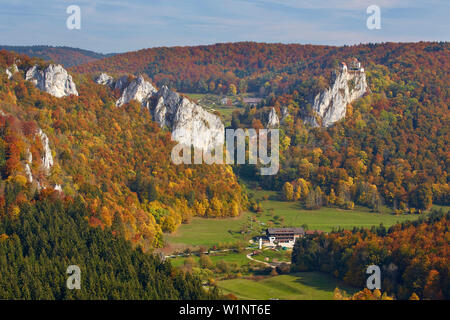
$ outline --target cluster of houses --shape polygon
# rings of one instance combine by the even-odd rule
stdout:
[[[302,228],[289,227],[285,228],[267,228],[265,237],[259,237],[259,246],[261,250],[263,246],[268,247],[274,247],[279,246],[288,248],[292,248],[294,245],[296,240],[299,238],[310,235],[319,234],[323,232],[319,230],[305,230]]]

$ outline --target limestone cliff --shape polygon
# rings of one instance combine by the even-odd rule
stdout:
[[[149,106],[155,120],[162,126],[168,127],[172,132],[172,139],[180,143],[187,145],[192,145],[196,148],[204,150],[211,150],[218,144],[224,144],[224,126],[218,116],[207,111],[194,103],[163,86],[158,92],[155,106]]]
[[[224,126],[221,121],[219,116],[211,113],[175,92],[169,90],[167,86],[164,86],[158,91],[148,82],[141,76],[129,81],[126,76],[116,80],[106,74],[101,74],[95,81],[100,84],[107,85],[113,89],[123,89],[121,96],[117,101],[115,105],[120,106],[132,100],[137,100],[146,108],[150,111],[154,119],[161,127],[169,129],[172,133],[173,140],[186,145],[191,145],[198,149],[207,150],[212,150],[216,145],[224,143]]]
[[[145,105],[148,101],[153,95],[157,91],[150,82],[144,80],[141,74],[140,76],[132,80],[124,89],[120,98],[116,102],[116,106],[120,106],[131,101],[132,100],[136,100],[142,104]]]
[[[39,89],[49,93],[54,96],[59,98],[64,96],[73,95],[78,95],[78,93],[75,84],[72,79],[72,78],[67,72],[61,65],[56,65],[52,64],[42,71],[38,66],[34,66],[26,72],[26,80],[33,82]]]
[[[8,68],[7,67],[5,71],[9,80],[10,79],[11,79],[15,73],[19,72],[18,68],[16,64],[14,64]]]
[[[125,87],[129,84],[129,80],[128,76],[123,76],[117,79],[117,80],[105,73],[101,73],[95,80],[96,83],[109,86],[112,90],[118,89],[121,93]]]
[[[274,128],[278,126],[279,126],[280,122],[277,114],[275,110],[276,109],[272,107],[268,117],[267,127],[270,128]]]
[[[51,150],[49,144],[49,140],[46,134],[39,128],[37,134],[41,140],[42,145],[43,147],[43,151],[44,153],[41,159],[42,165],[45,171],[48,173],[53,165],[54,164],[52,155]]]
[[[44,173],[47,177],[50,173],[51,168],[54,164],[54,161],[50,147],[49,143],[49,139],[47,135],[39,128],[35,135],[40,139],[42,146],[43,151],[41,159],[41,167]],[[34,177],[31,167],[33,164],[33,157],[31,152],[29,148],[27,148],[26,153],[26,158],[24,166],[25,175],[30,183],[35,183],[38,190],[46,187],[46,182],[41,181],[42,176],[36,175],[38,176]],[[62,191],[62,187],[58,184],[54,186],[54,189],[58,191]]]
[[[327,127],[344,118],[346,114],[346,109],[348,104],[361,97],[367,92],[368,87],[364,70],[365,69],[359,68],[349,71],[344,63],[341,71],[335,71],[333,74],[333,83],[331,87],[320,93],[315,97],[312,110],[313,109],[316,117],[311,117],[304,120],[315,126],[321,125]]]
[[[103,85],[107,85],[111,87],[112,86],[114,82],[114,78],[105,73],[101,73],[95,80],[96,83]]]

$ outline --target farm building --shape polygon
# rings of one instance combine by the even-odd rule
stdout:
[[[305,232],[303,228],[268,228],[266,232],[267,238],[269,239],[269,243],[272,244],[275,242],[279,244],[280,245],[292,246],[294,244],[296,239],[305,235]]]

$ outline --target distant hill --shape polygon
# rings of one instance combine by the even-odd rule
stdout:
[[[429,209],[432,203],[448,205],[450,188],[448,183],[449,87],[448,79],[450,50],[448,42],[386,43],[336,47],[293,44],[275,44],[242,42],[190,47],[169,47],[153,48],[125,53],[73,67],[72,71],[83,73],[146,73],[156,86],[166,85],[178,91],[187,93],[236,94],[254,93],[265,99],[256,107],[245,106],[232,114],[232,128],[261,128],[268,123],[269,113],[276,113],[279,118],[288,113],[290,118],[281,125],[286,143],[278,175],[259,177],[254,169],[242,165],[236,168],[237,173],[259,182],[262,188],[284,191],[287,199],[303,201],[312,207],[319,207],[324,193],[329,204],[351,209],[355,205],[367,206],[377,210],[383,202],[398,212]],[[365,70],[369,93],[345,107],[345,118],[326,130],[309,130],[302,120],[317,115],[312,111],[315,98],[320,93],[326,92],[333,82],[333,74],[341,62],[349,61],[360,61]],[[354,81],[347,81],[340,93],[359,85]],[[307,197],[301,190],[314,190]],[[313,203],[316,196],[319,202]]]
[[[299,84],[321,76],[328,80],[332,70],[339,66],[339,63],[356,57],[365,66],[373,64],[385,65],[390,68],[397,63],[404,63],[404,70],[397,70],[400,74],[418,68],[424,63],[428,63],[428,57],[443,56],[448,52],[448,43],[430,43],[432,42],[366,44],[338,47],[332,46],[270,43],[239,42],[187,47],[158,47],[117,54],[113,56],[73,67],[72,71],[80,73],[95,73],[106,72],[112,74],[145,73],[158,86],[167,85],[181,92],[227,94],[233,84],[239,93],[254,92],[267,97],[272,93],[278,95],[298,90]],[[411,52],[419,56],[409,61]],[[437,65],[441,65],[441,60],[436,60]],[[417,59],[425,61],[417,63]],[[442,70],[439,66],[436,71]]]
[[[51,60],[57,63],[61,64],[65,67],[71,67],[86,63],[92,62],[103,58],[111,56],[115,54],[103,54],[87,50],[69,47],[41,46],[10,46],[0,45],[0,49],[4,49],[9,51],[13,51],[21,54],[25,54],[31,57],[36,57],[40,58],[44,60]]]

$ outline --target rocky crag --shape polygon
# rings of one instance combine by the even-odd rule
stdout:
[[[313,126],[317,126],[321,125],[327,127],[344,118],[346,114],[347,105],[357,99],[362,97],[368,90],[368,87],[364,70],[361,65],[357,60],[354,60],[349,68],[344,62],[340,71],[334,71],[333,76],[333,82],[332,86],[317,95],[314,100],[313,107],[314,117],[306,117],[305,121]]]
[[[26,80],[33,82],[39,89],[59,98],[70,95],[78,95],[75,83],[73,82],[72,78],[62,66],[58,65],[51,64],[43,70],[38,67],[39,66],[34,66],[26,72]]]
[[[224,126],[221,121],[220,117],[207,111],[179,94],[168,89],[165,85],[158,92],[149,81],[147,81],[141,76],[131,80],[127,77],[123,77],[116,80],[103,72],[95,81],[100,84],[107,85],[112,89],[118,89],[122,92],[120,98],[116,101],[116,105],[120,106],[133,100],[135,100],[139,102],[152,113],[153,119],[162,127],[169,129],[172,133],[173,140],[186,145],[191,145],[198,149],[207,150],[212,150],[216,145],[224,143]]]

